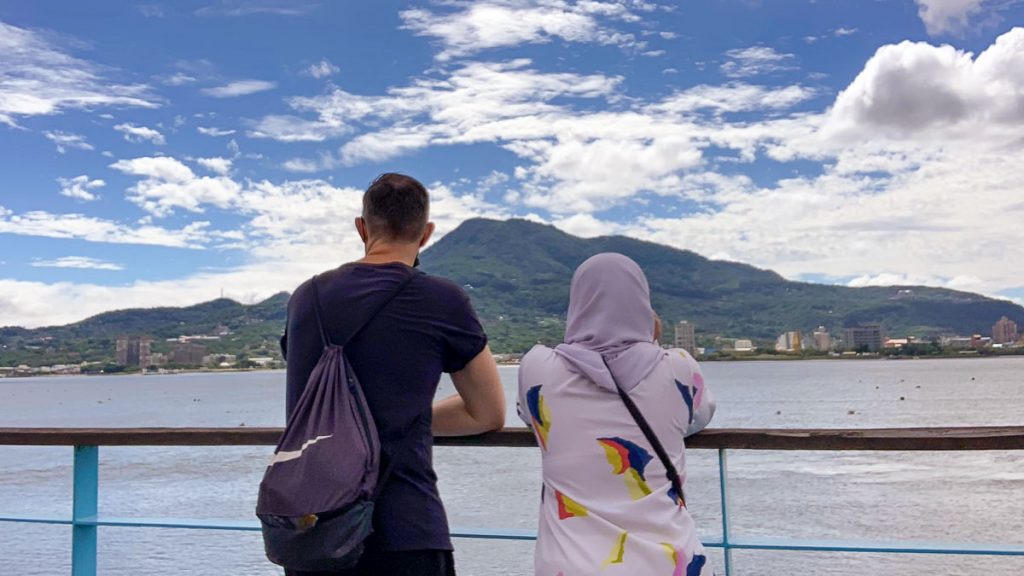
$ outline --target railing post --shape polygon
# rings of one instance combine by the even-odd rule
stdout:
[[[97,528],[95,524],[98,507],[98,446],[74,446],[73,484],[72,545],[72,576],[97,576]]]
[[[730,528],[730,522],[727,475],[728,471],[726,450],[723,448],[718,448],[719,465],[720,487],[720,494],[722,525],[722,539],[724,563],[725,576],[732,576],[732,550]]]

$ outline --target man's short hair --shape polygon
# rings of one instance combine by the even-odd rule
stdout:
[[[386,173],[376,177],[364,194],[362,215],[372,233],[381,235],[391,240],[404,241],[419,241],[426,229],[429,213],[429,201],[427,189],[417,180],[407,175],[396,173]]]

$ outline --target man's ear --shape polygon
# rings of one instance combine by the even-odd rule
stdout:
[[[365,219],[361,217],[355,217],[355,226],[359,235],[361,239],[364,244],[368,242],[368,231],[367,231]]]
[[[435,224],[431,222],[428,222],[426,228],[419,244],[421,248],[428,242],[433,233],[435,229]]]

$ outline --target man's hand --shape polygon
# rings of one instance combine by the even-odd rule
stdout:
[[[502,429],[506,410],[504,392],[495,362],[489,348],[485,348],[461,370],[450,375],[458,393],[435,403],[433,407],[433,420],[432,431],[435,436],[449,436],[472,435]]]

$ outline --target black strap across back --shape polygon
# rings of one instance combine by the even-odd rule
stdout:
[[[378,477],[378,481],[373,492],[372,499],[376,500],[384,488],[401,459],[401,454],[407,454],[409,450],[405,447],[412,435],[425,417],[422,413],[410,423],[401,437],[400,441],[395,444],[394,453],[390,453],[381,447],[381,454],[384,464]],[[338,346],[343,347],[353,340],[374,318],[403,291],[420,272],[413,270],[407,277],[400,281],[398,285],[348,337]],[[310,282],[312,292],[314,313],[324,348],[333,346],[322,319],[321,304],[317,283],[319,275],[313,277]]]
[[[667,478],[670,482],[676,494],[676,498],[681,505],[685,506],[685,497],[682,486],[681,478],[677,470],[657,436],[642,413],[628,394],[619,384],[607,363],[602,356],[603,361],[616,386],[617,391],[622,401],[647,440],[652,446],[665,469]]]
[[[400,293],[407,287],[416,276],[421,273],[413,270],[407,277],[403,279],[393,291],[377,307],[348,337],[340,346],[344,346],[353,339]],[[325,325],[322,319],[321,304],[317,283],[318,275],[311,278],[310,285],[312,290],[314,314],[323,345],[325,348],[333,345],[326,330]]]

